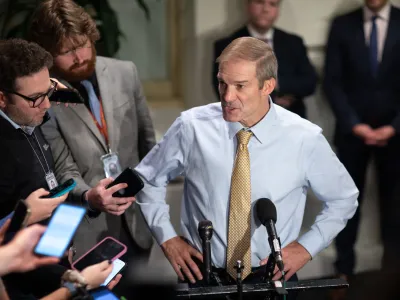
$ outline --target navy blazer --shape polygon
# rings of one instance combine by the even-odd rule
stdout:
[[[285,32],[276,28],[274,29],[273,44],[274,52],[278,61],[278,71],[279,95],[289,94],[295,96],[295,101],[289,110],[298,114],[305,118],[305,108],[303,98],[314,93],[317,81],[317,76],[314,68],[311,64],[308,58],[306,49],[302,39],[298,36]],[[246,25],[229,36],[219,40],[214,43],[214,60],[213,75],[212,79],[215,92],[218,96],[218,81],[217,77],[218,71],[218,65],[215,61],[225,48],[236,38],[250,36]],[[273,100],[276,92],[271,95]]]
[[[325,66],[324,91],[337,119],[336,130],[336,139],[341,136],[351,134],[353,126],[360,123],[368,124],[374,128],[386,125],[392,125],[398,133],[400,129],[400,116],[399,112],[400,96],[400,10],[392,6],[391,10],[386,39],[384,46],[382,58],[376,78],[372,74],[369,61],[369,50],[365,40],[363,20],[363,10],[359,9],[336,18],[332,23],[328,40]]]

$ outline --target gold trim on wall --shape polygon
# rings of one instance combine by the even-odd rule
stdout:
[[[143,83],[144,92],[149,102],[155,101],[160,102],[163,98],[167,103],[173,99],[173,101],[183,101],[181,91],[181,68],[179,54],[181,48],[180,37],[181,20],[179,14],[180,4],[181,0],[167,0],[167,5],[166,18],[167,22],[168,36],[168,52],[167,54],[168,78],[164,80],[144,80]]]

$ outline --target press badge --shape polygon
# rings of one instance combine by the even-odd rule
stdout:
[[[46,175],[45,177],[47,184],[49,188],[49,190],[51,190],[57,187],[58,185],[58,183],[54,174],[52,171],[49,171]]]
[[[104,173],[106,178],[111,177],[114,179],[122,172],[118,157],[116,153],[109,153],[100,157],[103,164]]]

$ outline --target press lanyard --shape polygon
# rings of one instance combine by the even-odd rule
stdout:
[[[27,140],[29,144],[36,156],[45,174],[46,175],[50,173],[51,171],[47,162],[46,158],[42,149],[34,132],[33,133],[33,134],[36,140],[38,146],[42,154],[48,170],[48,172],[46,172],[44,167],[37,153],[25,133],[24,134],[24,135]]]
[[[109,143],[108,132],[107,126],[104,113],[102,102],[99,97],[100,107],[100,113],[101,123],[103,124],[99,124],[92,112],[89,109],[90,114],[91,114],[94,121],[101,134],[102,134],[105,140],[108,150],[109,153],[111,153],[111,148]]]

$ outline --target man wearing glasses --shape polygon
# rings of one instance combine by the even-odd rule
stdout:
[[[126,256],[121,259],[148,258],[154,240],[139,210],[134,203],[123,198],[104,196],[105,188],[121,171],[128,167],[135,167],[155,144],[155,136],[151,119],[136,67],[132,62],[123,61],[97,56],[95,44],[100,37],[95,22],[82,7],[70,0],[45,0],[40,3],[32,19],[30,30],[30,39],[40,45],[54,56],[54,64],[50,72],[61,82],[78,90],[84,100],[83,104],[53,106],[54,118],[42,127],[42,131],[52,150],[57,170],[57,180],[62,181],[72,177],[77,182],[77,186],[71,193],[73,197],[88,200],[92,210],[104,212],[90,222],[83,222],[78,230],[74,241],[78,258],[106,235],[110,235],[127,245],[128,249]],[[70,171],[72,166],[78,166],[79,174]],[[117,288],[122,289],[123,284],[122,280]],[[137,265],[128,261],[126,265]]]
[[[0,155],[1,159],[0,170],[0,220],[9,215],[14,209],[18,200],[25,199],[31,209],[31,215],[28,223],[46,222],[56,207],[66,199],[67,195],[53,199],[40,198],[46,195],[56,181],[54,173],[55,168],[51,151],[39,128],[48,118],[47,111],[50,107],[49,97],[57,87],[57,83],[50,80],[49,69],[52,65],[52,56],[38,45],[21,40],[0,41],[0,96]],[[11,299],[20,299],[26,296],[34,296],[38,298],[55,290],[60,286],[60,279],[66,268],[61,265],[51,265],[23,274],[10,274],[3,278]]]

